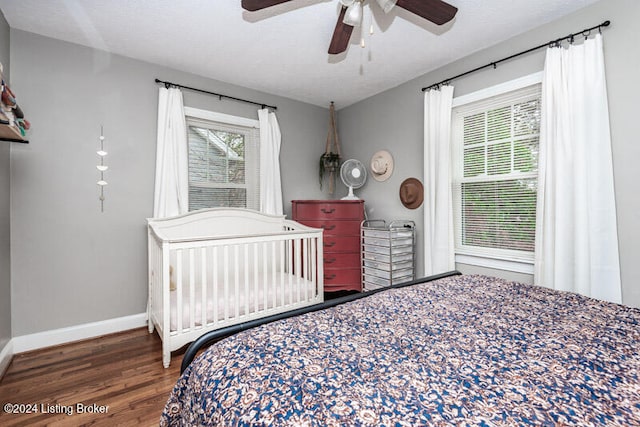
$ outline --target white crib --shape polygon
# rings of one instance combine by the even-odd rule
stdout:
[[[322,230],[308,227],[280,216],[273,216],[246,209],[232,208],[214,208],[196,211],[170,218],[148,219],[149,295],[148,300],[148,324],[150,334],[156,327],[162,340],[164,368],[169,367],[171,353],[208,331],[322,302],[323,294]]]

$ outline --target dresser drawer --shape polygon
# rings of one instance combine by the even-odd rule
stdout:
[[[348,252],[355,253],[359,256],[360,252],[360,236],[342,236],[326,235],[326,233],[323,237],[323,249],[326,257],[326,253],[333,253]],[[357,262],[359,263],[359,257]]]
[[[324,269],[339,269],[352,268],[360,262],[360,253],[330,253],[324,252]]]
[[[326,219],[332,220],[337,219],[353,219],[363,221],[363,202],[328,202],[324,203],[320,202],[309,203],[297,202],[294,205],[294,217],[296,220],[315,219],[313,220]]]
[[[359,235],[359,228],[361,221],[357,220],[340,220],[336,221],[330,220],[305,220],[300,222],[310,227],[323,229],[325,238],[331,235],[348,236]]]
[[[361,290],[361,269],[351,269],[326,269],[324,273],[324,283],[326,291],[331,291],[330,287],[339,287],[343,289],[348,289]]]

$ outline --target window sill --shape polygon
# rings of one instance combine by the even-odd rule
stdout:
[[[533,261],[512,260],[492,258],[483,256],[463,254],[455,254],[455,262],[458,263],[483,267],[533,275],[534,273],[534,268]]]

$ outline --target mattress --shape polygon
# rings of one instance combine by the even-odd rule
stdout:
[[[229,283],[227,293],[225,298],[224,280],[221,276],[217,282],[217,299],[214,299],[213,285],[208,286],[206,298],[206,322],[210,323],[236,317],[236,305],[238,316],[243,316],[267,309],[289,305],[309,299],[317,293],[316,285],[311,281],[283,272],[278,272],[274,275],[269,274],[265,276],[260,275],[258,284],[253,283],[253,277],[248,281],[249,294],[245,292],[245,286],[244,275],[238,280],[239,286],[237,298],[235,290],[235,282]],[[182,294],[182,327],[187,329],[190,325],[190,291],[188,285],[183,285]],[[196,283],[194,287],[194,319],[196,327],[202,325],[202,287],[200,283]],[[178,330],[178,298],[177,291],[170,291],[170,328],[172,332]]]
[[[441,426],[446,425],[503,426],[529,425],[624,426],[640,425],[640,310],[564,292],[482,276],[456,276],[399,289],[391,289],[329,309],[293,317],[244,331],[214,344],[189,365],[174,387],[161,418],[161,425],[288,425],[329,426],[362,425]]]

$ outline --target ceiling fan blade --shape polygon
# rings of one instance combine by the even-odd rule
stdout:
[[[441,25],[453,19],[459,9],[441,0],[397,0],[396,6],[403,8],[436,24]]]
[[[338,54],[343,52],[347,49],[350,38],[353,30],[353,26],[347,25],[343,21],[347,8],[343,6],[335,27],[328,51],[329,54]]]
[[[278,4],[285,3],[292,0],[242,0],[241,4],[243,9],[250,11],[255,11],[270,7]]]

